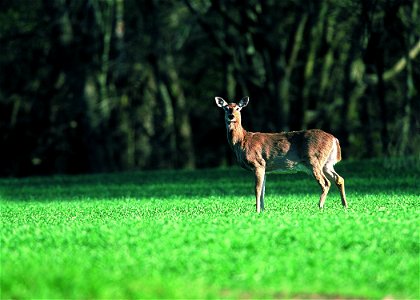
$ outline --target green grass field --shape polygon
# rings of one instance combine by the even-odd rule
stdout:
[[[381,161],[342,162],[336,168],[346,181],[349,210],[342,210],[338,191],[332,186],[323,211],[318,210],[319,187],[313,179],[305,174],[287,175],[269,175],[267,179],[266,211],[261,215],[254,214],[253,175],[241,169],[185,171],[156,171],[78,176],[61,176],[18,179],[0,179],[1,219],[1,298],[221,298],[385,298],[419,298],[419,191],[419,168],[389,170]]]

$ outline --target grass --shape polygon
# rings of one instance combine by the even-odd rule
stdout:
[[[17,179],[0,179],[1,221],[1,298],[306,298],[419,298],[419,172],[418,168],[404,170],[384,169],[381,161],[343,162],[336,169],[346,180],[349,210],[342,210],[338,191],[332,187],[323,212],[317,209],[319,188],[313,179],[305,175],[271,175],[267,178],[266,211],[260,215],[254,214],[253,175],[241,169],[185,171],[159,171],[77,176],[60,176]]]

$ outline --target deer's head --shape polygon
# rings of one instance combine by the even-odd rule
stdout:
[[[245,97],[241,99],[238,103],[227,103],[223,98],[219,97],[215,97],[216,105],[224,109],[225,113],[225,121],[227,125],[228,125],[232,123],[241,123],[241,114],[240,112],[242,108],[248,105],[249,101],[249,97]]]

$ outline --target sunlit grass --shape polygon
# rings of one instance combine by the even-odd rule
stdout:
[[[175,298],[194,297],[198,298],[243,297],[320,297],[419,298],[419,191],[417,170],[402,172],[378,171],[376,162],[353,162],[337,168],[346,180],[349,210],[342,210],[338,192],[332,188],[323,211],[317,209],[319,190],[314,180],[304,175],[271,175],[267,179],[266,211],[260,215],[254,214],[253,185],[252,174],[239,170],[161,171],[80,176],[63,176],[0,180],[1,214],[1,298]]]

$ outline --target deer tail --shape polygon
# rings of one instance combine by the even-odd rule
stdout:
[[[336,145],[336,150],[337,148],[336,154],[337,154],[336,158],[336,162],[337,162],[341,161],[342,157],[341,156],[341,149],[340,144],[338,139],[337,138],[335,139]]]

